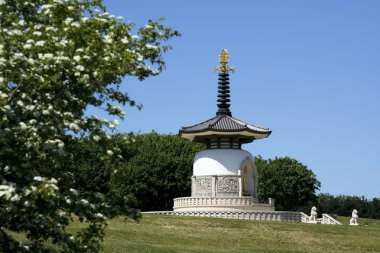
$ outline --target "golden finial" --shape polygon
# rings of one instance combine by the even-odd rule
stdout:
[[[230,71],[234,72],[235,68],[236,67],[231,67],[227,65],[228,63],[229,58],[229,54],[227,50],[225,49],[224,49],[220,52],[219,57],[219,61],[221,65],[218,67],[214,67],[213,70],[216,71],[218,70],[220,72],[226,73]]]

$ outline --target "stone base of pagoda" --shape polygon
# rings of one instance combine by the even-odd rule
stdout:
[[[174,204],[173,208],[174,212],[200,212],[198,211],[207,212],[236,212],[259,211],[275,211],[274,199],[269,199],[269,204],[258,203],[258,199],[251,196],[227,196],[225,197],[188,197],[178,198],[174,199]]]

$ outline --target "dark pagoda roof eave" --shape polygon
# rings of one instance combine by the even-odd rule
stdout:
[[[193,134],[210,132],[219,133],[232,133],[235,135],[242,135],[242,132],[247,132],[255,134],[260,134],[269,136],[272,132],[271,130],[263,131],[256,131],[248,128],[244,129],[234,130],[220,130],[209,128],[207,129],[188,131],[181,129],[178,134],[180,136],[183,134]],[[214,134],[209,134],[212,135]]]
[[[269,136],[272,131],[266,128],[259,127],[227,115],[219,115],[214,117],[200,123],[187,127],[182,127],[179,132],[179,135],[193,134],[197,134],[211,132],[217,134],[219,133],[222,134],[228,133],[239,134],[249,133],[252,134],[264,135]]]

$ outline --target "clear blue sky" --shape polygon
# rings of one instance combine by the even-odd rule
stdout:
[[[238,68],[231,78],[232,113],[235,117],[257,125],[270,128],[274,131],[269,138],[253,142],[243,148],[254,154],[267,158],[288,156],[298,160],[310,168],[321,182],[321,192],[334,194],[363,195],[369,198],[380,196],[380,1],[323,0],[319,1],[242,1],[207,1],[203,0],[181,1],[144,1],[105,0],[105,5],[110,13],[134,22],[137,27],[145,25],[148,19],[166,18],[164,24],[180,31],[183,37],[172,40],[173,50],[166,55],[167,69],[159,76],[141,82],[129,77],[123,79],[130,96],[144,105],[143,111],[126,107],[126,120],[119,126],[119,131],[147,132],[154,130],[160,133],[177,133],[181,127],[194,124],[214,116],[216,110],[217,74],[212,72],[212,67],[218,65],[218,54],[223,47],[230,51],[230,65]]]

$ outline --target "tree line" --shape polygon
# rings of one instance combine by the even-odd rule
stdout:
[[[353,196],[341,195],[335,196],[326,193],[322,193],[318,195],[317,207],[319,212],[331,214],[335,214],[343,216],[351,216],[352,210],[355,209],[358,211],[359,217],[366,218],[380,219],[380,198],[367,199],[363,196]]]
[[[150,211],[171,210],[173,206],[173,198],[191,196],[191,181],[193,160],[196,153],[206,148],[204,145],[192,142],[174,135],[164,135],[153,132],[145,134],[130,136],[121,134],[105,140],[101,149],[97,142],[87,138],[74,140],[69,147],[75,155],[75,163],[65,164],[65,169],[73,174],[73,186],[84,194],[96,191],[106,194],[110,192],[133,196],[137,199],[138,207],[143,211]],[[257,156],[255,160],[259,175],[258,192],[262,202],[272,197],[276,199],[276,210],[301,211],[308,213],[312,206],[317,206],[319,212],[346,216],[350,216],[354,208],[359,211],[360,217],[373,218],[380,218],[380,199],[367,200],[363,197],[349,196],[335,196],[323,193],[317,194],[320,184],[315,175],[307,166],[296,160],[288,157],[277,157],[273,159],[267,159]],[[112,149],[115,153],[106,159],[99,159],[104,153],[104,149]]]

